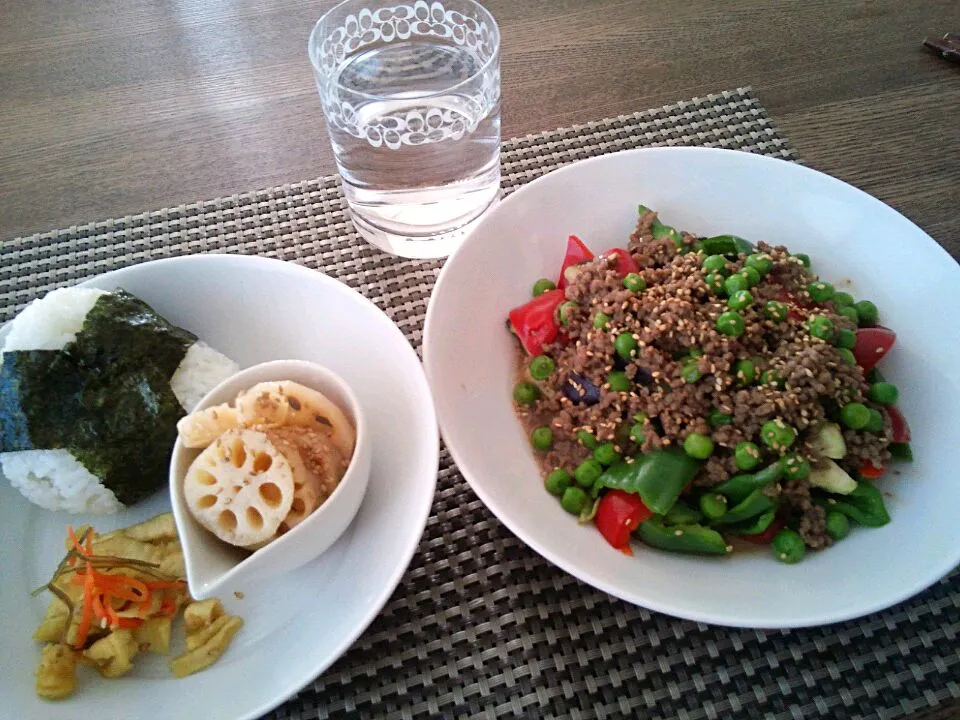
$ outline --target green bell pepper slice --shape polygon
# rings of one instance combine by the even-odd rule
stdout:
[[[712,488],[710,491],[720,493],[735,502],[740,502],[753,492],[779,480],[782,476],[784,471],[783,461],[778,460],[765,468],[753,474],[739,474]]]
[[[888,447],[892,457],[898,459],[912,461],[913,457],[912,449],[909,443],[891,443]]]
[[[772,524],[776,517],[777,511],[775,508],[767,511],[757,516],[751,521],[736,526],[729,529],[732,533],[739,535],[757,535],[767,530]]]
[[[838,511],[861,525],[868,527],[880,527],[889,523],[890,517],[886,509],[881,493],[875,487],[862,480],[851,493],[842,496],[830,497],[826,499],[816,498],[815,502],[830,510]]]
[[[680,251],[690,251],[683,243],[682,235],[676,229],[661,222],[658,217],[652,224],[651,229],[654,240],[660,240],[669,238]],[[642,204],[638,206],[638,212],[641,216],[654,211]]]
[[[753,491],[743,500],[733,507],[725,514],[712,522],[712,526],[729,525],[742,522],[776,509],[776,502],[765,494],[762,488],[758,488]]]
[[[731,235],[719,235],[700,240],[695,246],[695,250],[702,250],[707,256],[712,255],[728,255],[749,254],[755,251],[754,246],[746,240],[737,236]]]
[[[637,528],[636,533],[644,543],[662,550],[685,553],[716,555],[724,555],[729,553],[727,543],[720,533],[712,529],[696,524],[666,525],[661,517],[656,516],[643,523]]]
[[[595,482],[592,488],[592,497],[597,497],[603,488],[622,490],[639,495],[645,504],[655,515],[666,515],[675,504],[684,488],[693,480],[700,468],[700,463],[687,455],[681,449],[672,448],[655,451],[638,456],[631,462],[621,461],[608,468]]]
[[[678,500],[664,517],[664,523],[668,525],[686,525],[699,523],[703,517],[702,513],[686,504],[682,500]]]

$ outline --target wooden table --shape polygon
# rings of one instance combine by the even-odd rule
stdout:
[[[334,167],[305,49],[310,26],[332,2],[321,0],[180,0],[163,4],[139,0],[5,0],[0,27],[0,239],[334,173]],[[807,163],[864,188],[911,218],[960,258],[960,71],[921,47],[922,37],[960,28],[958,0],[807,0],[803,2],[752,0],[661,2],[594,0],[488,0],[502,27],[503,135],[508,137],[642,109],[688,97],[750,84]]]
[[[306,52],[307,35],[314,22],[332,2],[323,0],[83,0],[5,0],[0,21],[0,242],[21,235],[335,173]],[[503,135],[509,137],[652,107],[672,101],[749,84],[808,164],[859,186],[906,214],[960,259],[960,66],[948,64],[921,47],[922,38],[960,29],[958,0],[777,0],[691,0],[687,2],[611,0],[487,0],[502,27]],[[960,701],[913,718],[960,718]]]

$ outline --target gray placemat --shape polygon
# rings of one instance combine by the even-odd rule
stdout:
[[[514,537],[475,496],[444,451],[434,505],[419,548],[392,599],[354,646],[325,674],[269,716],[278,719],[365,717],[395,718],[473,716],[608,718],[627,716],[688,720],[739,717],[780,719],[895,717],[960,697],[960,576],[957,572],[906,603],[856,621],[797,631],[732,630],[679,620],[628,604],[587,586],[552,566]],[[34,296],[101,272],[151,259],[201,252],[229,252],[277,257],[322,270],[362,292],[387,312],[419,349],[427,301],[441,261],[400,261],[369,247],[352,231],[335,177],[309,181],[6,241],[0,251],[0,320],[8,319]],[[788,143],[775,130],[749,89],[738,89],[644,112],[507,141],[503,148],[504,189],[508,192],[565,163],[621,149],[660,145],[697,145],[732,148],[797,160]]]

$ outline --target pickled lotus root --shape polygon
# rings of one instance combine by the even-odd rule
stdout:
[[[185,447],[190,448],[206,448],[226,431],[240,426],[237,410],[226,403],[193,412],[180,419],[177,424],[178,433]]]
[[[289,513],[279,527],[278,534],[282,534],[301,522],[327,499],[337,487],[345,472],[348,463],[326,434],[314,428],[290,426],[271,426],[261,428],[268,438],[288,456],[295,452],[302,459],[310,479],[309,482],[297,484],[295,488],[295,497]]]
[[[355,430],[341,409],[320,392],[291,381],[260,383],[237,396],[236,404],[240,424],[247,427],[261,425],[299,426],[314,429],[327,436],[343,457],[351,458],[355,441]]]
[[[298,455],[292,462],[264,432],[248,429],[233,429],[227,431],[198,455],[188,470],[184,482],[184,493],[188,508],[199,523],[227,543],[243,547],[258,546],[272,539],[291,509],[295,495],[295,480],[298,473],[303,479],[308,473]]]

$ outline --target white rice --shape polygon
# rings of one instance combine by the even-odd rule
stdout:
[[[12,322],[2,350],[6,351],[23,350],[58,350],[75,340],[77,334],[82,328],[84,319],[100,297],[108,293],[104,290],[89,288],[70,287],[54,290],[41,299],[34,300],[21,311]]]
[[[19,490],[30,501],[48,510],[62,510],[73,513],[114,514],[124,508],[112,491],[102,485],[99,479],[90,472],[65,449],[49,450],[27,450],[0,454],[0,467],[12,486]]]
[[[111,490],[107,488],[66,449],[34,450],[0,453],[0,468],[13,487],[17,488],[28,500],[49,510],[63,510],[74,513],[111,514],[124,508]],[[97,289],[72,287],[55,290],[29,304],[12,322],[2,350],[59,350],[74,340],[82,328],[85,317],[105,291]],[[170,381],[172,390],[185,411],[191,411],[203,397],[220,382],[239,371],[239,365],[201,341],[197,341],[188,350]]]
[[[170,381],[171,388],[184,410],[189,413],[197,406],[202,398],[217,385],[240,370],[239,365],[202,341],[196,341],[188,350]]]

